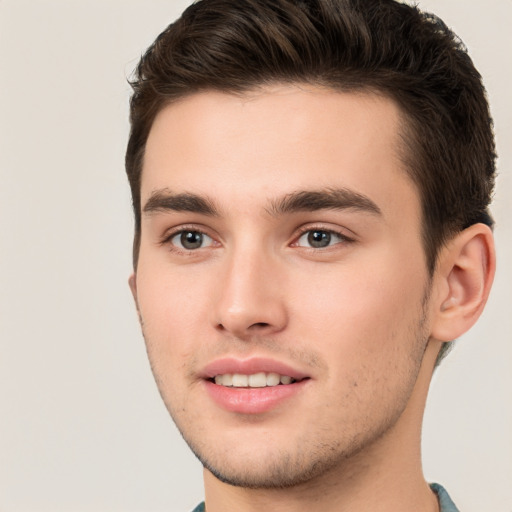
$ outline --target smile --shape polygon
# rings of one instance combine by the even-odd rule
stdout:
[[[269,373],[260,372],[248,375],[237,373],[231,374],[229,373],[216,375],[212,380],[218,385],[227,387],[248,388],[255,388],[274,387],[280,385],[287,385],[296,382],[296,380],[289,376],[271,372]]]

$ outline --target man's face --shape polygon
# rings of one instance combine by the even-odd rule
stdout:
[[[364,452],[394,429],[413,392],[428,337],[428,279],[421,239],[421,217],[418,195],[399,160],[399,111],[392,101],[379,96],[284,86],[261,90],[241,97],[213,92],[196,94],[162,110],[155,120],[147,143],[142,180],[142,235],[136,279],[132,281],[152,368],[162,397],[182,434],[201,461],[218,477],[236,485],[267,487],[297,484],[343,464],[354,454]]]

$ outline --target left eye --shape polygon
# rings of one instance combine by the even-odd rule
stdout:
[[[339,234],[331,231],[321,230],[309,230],[302,234],[298,240],[297,245],[302,247],[323,248],[331,246],[336,244],[342,242],[346,241],[346,238]]]
[[[202,248],[213,244],[213,239],[207,235],[203,233],[198,231],[189,230],[187,231],[182,231],[174,235],[170,240],[173,245],[181,249],[188,250],[193,250]]]

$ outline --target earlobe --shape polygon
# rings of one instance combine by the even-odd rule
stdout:
[[[495,256],[493,236],[490,228],[483,224],[475,224],[455,236],[440,253],[435,278],[439,292],[436,299],[432,328],[432,337],[442,341],[452,341],[470,329],[479,317],[487,300],[495,273]]]

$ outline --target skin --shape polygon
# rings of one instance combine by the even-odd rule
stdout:
[[[437,502],[422,476],[420,450],[421,421],[435,358],[442,342],[455,338],[478,317],[488,292],[494,268],[491,236],[485,227],[471,228],[443,248],[435,276],[428,276],[421,239],[421,214],[418,192],[406,174],[399,156],[400,111],[391,100],[375,95],[335,92],[314,87],[274,86],[238,96],[214,92],[196,94],[164,108],[155,119],[147,144],[142,177],[142,231],[138,268],[129,280],[139,313],[151,365],[164,402],[188,444],[204,464],[207,512],[226,510],[365,510],[438,510]],[[254,414],[229,411],[214,401],[205,389],[204,367],[225,356],[240,361],[260,357],[283,363],[308,377],[299,390],[270,410]],[[284,199],[303,191],[324,194],[333,190],[348,192],[343,208],[283,207]],[[193,249],[182,246],[184,231],[195,239],[203,232],[203,244]],[[326,247],[310,247],[313,230],[331,239]],[[183,194],[204,200],[184,204]]]

